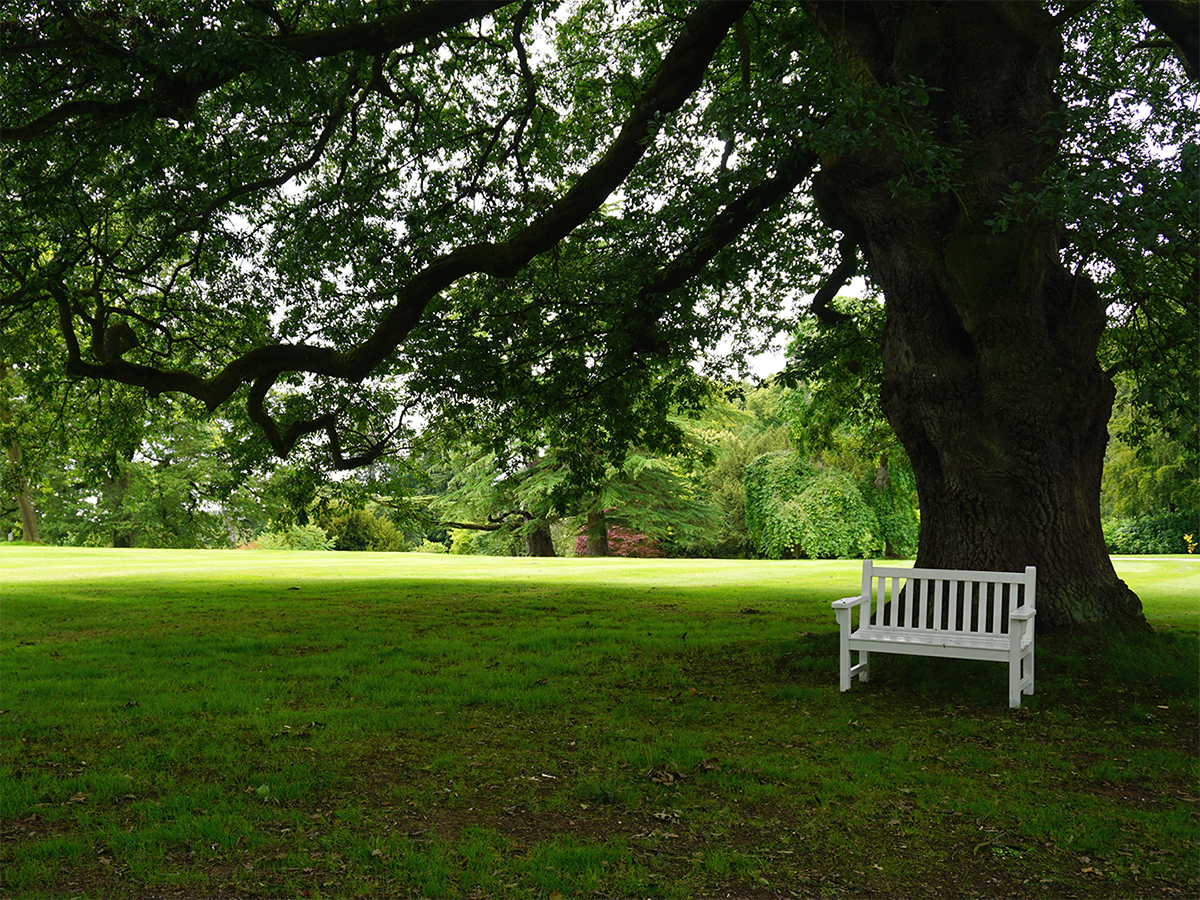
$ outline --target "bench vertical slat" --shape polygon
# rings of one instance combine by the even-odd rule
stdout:
[[[996,585],[990,588],[992,609],[991,619],[990,632],[994,634],[999,634],[1003,633],[1002,619],[1001,614],[1004,596],[1010,588],[1006,585]]]
[[[929,579],[921,579],[918,591],[920,596],[919,603],[919,618],[916,627],[920,629],[928,629],[930,620],[929,617]]]
[[[868,598],[867,602],[859,606],[859,627],[864,628],[872,622],[873,592],[873,562],[867,559],[863,565],[861,592],[860,596]]]
[[[1024,636],[1025,632],[1029,631],[1029,638],[1028,649],[1023,651],[1025,658],[1025,667],[1024,678],[1027,683],[1027,688],[1023,683],[1022,692],[1030,695],[1034,694],[1034,675],[1035,671],[1033,621],[1026,621],[1021,624],[1020,633]],[[1036,579],[1036,567],[1027,566],[1025,570],[1025,580],[1022,593],[1023,605],[1029,608],[1035,608]],[[1021,698],[1017,698],[1019,704]]]
[[[933,626],[934,630],[939,631],[943,630],[943,621],[944,599],[946,583],[940,580],[935,582],[932,588],[934,596],[934,603]]]

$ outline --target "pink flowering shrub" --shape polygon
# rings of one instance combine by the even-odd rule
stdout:
[[[667,556],[656,540],[643,534],[609,522],[607,526],[607,536],[610,555],[620,557],[649,558],[661,558]],[[585,530],[576,539],[575,549],[576,555],[584,555],[587,539]]]

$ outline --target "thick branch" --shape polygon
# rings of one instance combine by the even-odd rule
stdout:
[[[849,321],[852,317],[833,308],[831,304],[838,292],[858,271],[858,245],[856,240],[848,236],[839,241],[840,262],[830,274],[815,296],[811,306],[812,311],[826,324],[834,325]]]
[[[660,116],[676,111],[697,88],[718,45],[747,3],[709,3],[692,13],[684,32],[663,61],[655,77],[609,150],[550,208],[506,242],[471,245],[457,249],[430,264],[407,284],[400,298],[367,341],[344,357],[346,377],[360,380],[381,363],[413,329],[431,299],[464,275],[477,273],[510,278],[537,255],[547,251],[587,219],[626,178],[643,155]]]
[[[527,522],[532,521],[535,517],[526,510],[515,509],[506,512],[491,514],[487,523],[475,523],[443,521],[437,523],[437,527],[445,529],[452,529],[477,530],[493,532],[504,528],[508,519],[515,516],[522,518]]]
[[[397,301],[364,342],[345,352],[302,344],[259,346],[233,361],[210,379],[178,370],[162,370],[119,360],[100,365],[83,361],[75,335],[65,288],[58,287],[60,318],[68,348],[67,374],[113,380],[142,387],[155,394],[170,390],[189,394],[215,410],[243,384],[253,384],[248,406],[252,419],[263,429],[276,452],[289,450],[301,437],[333,427],[328,415],[293,424],[282,434],[263,407],[268,390],[282,372],[300,372],[359,382],[377,368],[414,329],[432,298],[464,276],[477,273],[510,278],[536,256],[551,249],[600,207],[643,157],[662,116],[675,112],[700,85],[715,51],[734,22],[745,12],[748,2],[703,4],[689,16],[684,30],[666,56],[612,145],[555,204],[503,243],[478,243],[457,249],[432,262],[397,291]],[[713,231],[730,241],[772,193],[779,193],[795,172],[783,173],[730,206],[728,218]],[[700,267],[719,247],[715,244],[702,248],[690,267],[682,266],[657,289],[666,290]]]
[[[1170,39],[1174,46],[1177,56],[1188,75],[1194,81],[1200,79],[1200,24],[1197,20],[1197,2],[1182,2],[1178,0],[1136,0],[1137,5],[1147,20]]]
[[[200,96],[253,69],[253,57],[264,61],[281,51],[305,62],[355,51],[378,54],[433,37],[449,29],[484,16],[506,5],[511,0],[463,0],[453,3],[426,3],[404,12],[361,23],[300,34],[288,34],[265,39],[255,38],[254,44],[268,47],[266,54],[242,53],[207,59],[205,63],[219,63],[160,73],[131,98],[110,101],[99,96],[66,100],[25,125],[0,129],[0,141],[30,140],[42,136],[64,122],[88,115],[104,125],[123,120],[144,109],[158,118],[174,118],[190,110]],[[9,63],[15,55],[40,53],[40,44],[8,49]],[[125,55],[124,49],[112,46],[109,55]],[[205,43],[203,36],[197,36],[197,44]],[[228,42],[212,41],[218,47]]]

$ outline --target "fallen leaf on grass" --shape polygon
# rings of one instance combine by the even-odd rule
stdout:
[[[688,777],[681,772],[673,762],[670,766],[665,765],[655,767],[649,770],[647,777],[653,782],[666,785],[671,785]]]

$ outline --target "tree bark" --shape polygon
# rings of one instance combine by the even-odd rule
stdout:
[[[35,543],[40,541],[36,512],[33,505],[31,492],[23,472],[19,477],[19,482],[16,486],[15,497],[20,512],[22,533],[21,540]],[[21,460],[20,446],[14,441],[8,449],[8,459],[11,464],[19,468]]]
[[[7,448],[8,461],[17,474],[13,495],[21,515],[22,541],[40,542],[37,518],[27,477],[21,465],[22,457],[20,445],[15,438]],[[14,417],[6,399],[0,407],[0,422],[8,426]],[[10,364],[0,362],[0,381],[9,376]]]
[[[1058,136],[1047,136],[1061,47],[1053,21],[1039,4],[994,2],[961,4],[893,3],[810,4],[810,12],[850,66],[880,86],[897,86],[917,77],[929,91],[929,103],[904,107],[869,146],[826,159],[814,189],[826,221],[859,244],[874,280],[885,290],[887,317],[883,343],[883,409],[912,460],[922,514],[918,566],[1012,571],[1038,566],[1038,627],[1043,630],[1117,622],[1145,627],[1140,602],[1114,572],[1101,532],[1099,505],[1101,474],[1114,388],[1096,360],[1106,312],[1091,281],[1061,265],[1055,222],[1032,215],[999,228],[993,224],[1014,185],[1035,186],[1058,149]],[[945,183],[916,168],[897,138],[926,134],[955,169]]]
[[[112,547],[117,548],[133,548],[135,541],[134,526],[125,520],[124,511],[126,499],[130,484],[129,470],[121,465],[118,475],[106,483],[102,492],[103,499],[107,501],[112,519]]]
[[[530,557],[554,557],[556,554],[551,533],[548,524],[542,522],[525,535],[525,543],[526,555]]]
[[[611,555],[608,540],[606,517],[603,512],[589,512],[587,518],[584,549],[581,555],[588,557],[606,557]]]

